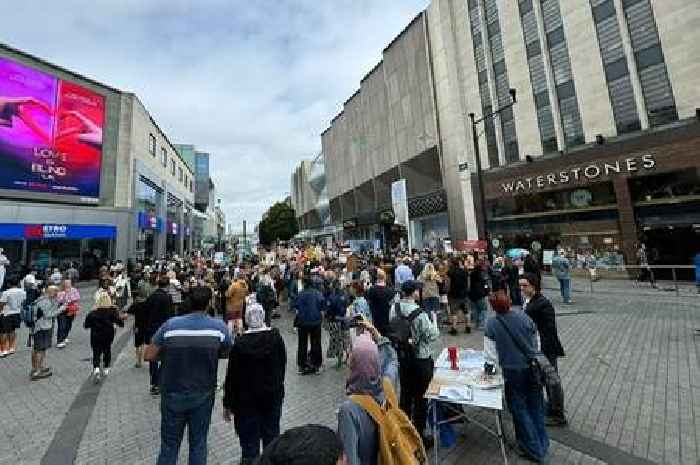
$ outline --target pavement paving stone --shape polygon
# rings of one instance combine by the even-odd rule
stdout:
[[[564,306],[556,290],[545,290],[557,308],[559,333],[568,356],[559,361],[571,430],[610,446],[660,464],[697,465],[700,440],[700,337],[694,337],[693,330],[700,327],[700,306],[697,298],[649,289],[630,289],[615,283],[603,282],[596,293],[576,293],[576,305]],[[62,351],[50,350],[48,359],[56,374],[47,381],[31,383],[28,379],[29,353],[27,348],[12,357],[0,360],[0,398],[11,421],[7,427],[0,430],[0,464],[22,465],[39,462],[82,384],[90,373],[88,333],[81,328],[82,322],[77,320],[71,338],[74,342]],[[135,369],[130,341],[116,359],[109,377],[103,384],[77,452],[75,464],[154,463],[158,453],[160,437],[159,401],[148,393],[148,369]],[[289,362],[281,429],[308,423],[318,423],[336,427],[336,408],[344,398],[343,388],[347,370],[330,367],[320,376],[298,376],[295,369],[296,337],[291,328],[291,318],[283,311],[285,318],[276,321],[286,341]],[[477,427],[458,425],[459,442],[452,450],[440,450],[445,464],[470,463],[496,464],[501,462],[497,441]],[[241,454],[233,427],[221,419],[221,395],[219,391],[209,434],[209,464],[236,463]],[[600,459],[553,440],[548,462],[552,464],[603,464]],[[476,332],[470,335],[442,336],[439,344],[482,347],[482,333]],[[493,417],[474,410],[477,420],[493,426]],[[511,424],[506,413],[506,435],[511,443],[514,437]],[[186,463],[187,443],[185,438],[180,455],[181,463]],[[221,384],[225,376],[226,361],[221,361],[219,375]],[[511,452],[511,463],[521,463]],[[26,340],[26,329],[19,335]]]

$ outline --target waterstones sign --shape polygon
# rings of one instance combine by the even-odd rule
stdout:
[[[627,174],[642,171],[652,170],[656,165],[654,154],[645,154],[637,157],[629,157],[612,162],[593,163],[562,171],[547,173],[542,175],[517,179],[507,182],[501,182],[501,188],[504,193],[518,193],[553,187],[586,180],[590,181],[618,174]]]

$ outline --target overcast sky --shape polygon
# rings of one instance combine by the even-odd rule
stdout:
[[[0,36],[2,42],[118,88],[136,92],[173,143],[191,143],[213,155],[213,177],[228,219],[238,229],[243,219],[255,224],[269,204],[288,195],[292,169],[301,159],[310,158],[320,151],[320,134],[345,101],[357,89],[361,78],[380,60],[382,49],[428,4],[428,0],[70,0],[53,1],[23,0],[3,9]]]

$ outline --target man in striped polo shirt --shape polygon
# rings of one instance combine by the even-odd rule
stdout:
[[[183,437],[185,426],[189,429],[189,464],[202,465],[207,462],[207,438],[217,383],[218,359],[226,357],[233,341],[223,321],[211,318],[205,313],[212,296],[210,288],[201,286],[191,289],[189,314],[169,319],[158,329],[146,351],[145,358],[150,361],[160,360],[161,366],[159,379],[161,396],[161,447],[157,465],[176,465],[180,445]]]

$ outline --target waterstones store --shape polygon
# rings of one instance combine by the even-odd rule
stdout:
[[[574,153],[540,158],[528,163],[484,173],[489,237],[496,248],[502,251],[514,247],[521,247],[536,253],[561,247],[569,251],[570,256],[581,256],[590,251],[603,263],[611,265],[636,264],[636,246],[642,241],[650,251],[650,258],[657,264],[692,264],[692,258],[700,249],[700,132],[698,124],[681,128],[644,135],[631,140],[593,146]]]

